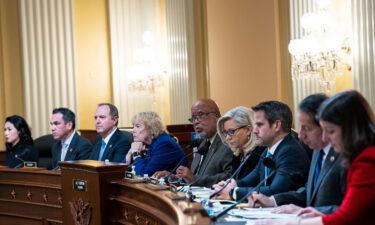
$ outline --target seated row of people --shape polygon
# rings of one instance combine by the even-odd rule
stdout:
[[[313,141],[314,132],[320,133],[322,144],[330,144],[331,149],[324,149],[314,153],[315,165],[311,164],[309,180],[305,189],[301,189],[295,192],[291,192],[270,196],[254,193],[248,197],[250,206],[273,206],[286,203],[295,203],[304,206],[310,204],[316,208],[309,207],[301,209],[293,205],[276,208],[275,212],[290,212],[298,214],[294,219],[264,220],[254,222],[258,225],[321,225],[340,224],[344,225],[355,224],[375,224],[375,218],[372,214],[375,210],[375,177],[373,172],[375,168],[375,116],[370,106],[362,95],[356,91],[346,91],[337,94],[325,100],[320,106],[315,118],[319,121],[319,128],[312,122],[314,118],[308,118],[308,114],[301,114],[305,110],[301,106],[299,119],[312,126],[306,126],[302,134],[305,141]],[[344,183],[340,163],[347,168],[346,190],[342,201]],[[339,207],[329,207],[339,203]],[[340,155],[331,152],[332,149]],[[320,165],[320,161],[325,162]]]
[[[54,109],[51,121],[52,136],[57,140],[52,149],[55,167],[58,161],[83,159],[104,160],[127,163],[134,166],[137,175],[149,174],[158,178],[169,176],[184,180],[191,185],[212,187],[219,193],[215,198],[239,200],[246,196],[250,207],[270,207],[291,204],[277,208],[275,212],[293,213],[318,216],[320,218],[297,222],[303,224],[330,224],[339,221],[343,224],[349,221],[362,221],[366,224],[372,224],[368,212],[373,211],[375,194],[373,187],[375,183],[372,174],[365,172],[375,168],[375,135],[374,114],[365,99],[357,91],[347,91],[329,98],[321,94],[312,95],[304,99],[298,106],[298,120],[301,127],[298,138],[314,151],[311,164],[305,151],[296,138],[292,136],[292,112],[286,104],[276,101],[263,102],[251,108],[237,107],[229,111],[222,118],[217,103],[210,99],[200,99],[192,105],[190,121],[193,125],[195,132],[203,139],[194,158],[190,169],[187,163],[186,155],[178,144],[168,135],[160,118],[155,112],[139,112],[133,119],[133,136],[128,132],[118,131],[118,111],[114,105],[105,103],[99,105],[95,114],[95,128],[102,139],[93,146],[86,140],[75,132],[75,115],[67,108]],[[7,117],[4,130],[7,150],[6,166],[19,167],[25,160],[36,161],[38,152],[32,147],[33,143],[29,129],[25,120],[18,116]],[[350,167],[348,181],[346,186],[346,167],[342,166],[342,161]],[[277,221],[287,224],[296,224],[292,221]],[[300,209],[312,205],[315,209]],[[339,207],[345,194],[344,204]],[[263,222],[275,224],[274,220]],[[328,213],[335,213],[330,216],[323,216]],[[357,198],[364,202],[359,205]],[[272,165],[267,164],[271,159]]]

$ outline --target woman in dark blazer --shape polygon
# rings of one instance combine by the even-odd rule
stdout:
[[[263,152],[265,148],[263,147],[257,147],[255,143],[255,136],[252,131],[254,126],[254,117],[252,109],[241,106],[232,109],[219,119],[217,125],[218,133],[224,144],[228,145],[233,152],[232,169],[232,174],[236,171],[242,162],[245,163],[241,169],[237,173],[234,178],[237,180],[242,178],[252,171],[258,163],[259,159]],[[243,161],[246,159],[246,162]]]
[[[33,146],[34,144],[29,127],[26,121],[21,117],[17,115],[12,115],[14,116],[7,117],[5,121],[4,130],[4,134],[6,145],[6,158],[4,164],[5,165],[12,168],[16,168],[23,167],[23,161],[30,162],[38,162],[38,152]]]

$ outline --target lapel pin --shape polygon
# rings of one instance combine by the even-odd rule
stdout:
[[[330,160],[332,163],[335,159],[335,157],[333,156],[332,157],[331,155]]]
[[[68,150],[71,152],[74,150],[72,149]]]
[[[112,146],[113,145],[108,146],[111,148]]]

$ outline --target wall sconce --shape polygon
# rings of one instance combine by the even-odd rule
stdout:
[[[319,80],[319,84],[321,91],[330,94],[334,94],[336,86],[335,84],[336,76],[342,75],[344,70],[351,70],[351,51],[349,38],[341,38],[332,32],[330,28],[332,25],[332,18],[328,11],[328,8],[330,4],[330,0],[317,0],[318,9],[317,13],[305,13],[301,19],[301,25],[307,34],[300,39],[294,39],[290,41],[288,49],[292,56],[292,75],[293,79],[307,77],[313,77]]]

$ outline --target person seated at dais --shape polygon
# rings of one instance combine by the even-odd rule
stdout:
[[[374,215],[375,209],[375,177],[373,173],[375,169],[375,116],[370,106],[363,96],[358,91],[345,91],[335,95],[323,102],[321,106],[317,117],[323,130],[323,140],[329,142],[336,152],[341,153],[343,164],[348,167],[347,178],[347,184],[345,196],[341,205],[335,213],[329,214],[325,214],[311,207],[300,210],[296,219],[273,220],[264,220],[258,221],[254,224],[261,225],[265,224],[270,225],[337,225],[335,224],[346,225],[358,224],[365,225],[371,225],[375,224],[375,219]]]
[[[4,164],[5,165],[12,168],[16,168],[23,167],[24,161],[31,162],[37,162],[39,157],[38,156],[38,151],[34,148],[34,144],[29,127],[25,119],[17,115],[12,115],[14,116],[7,117],[5,121],[4,129],[4,133],[6,145],[6,158]]]
[[[236,179],[241,179],[253,170],[257,164],[261,155],[265,148],[256,146],[255,137],[254,133],[252,133],[254,126],[254,113],[252,109],[241,106],[232,109],[219,119],[217,125],[218,129],[218,133],[224,144],[228,145],[233,152],[232,167],[232,173],[234,173],[246,157],[249,156],[244,165],[234,177]]]
[[[129,151],[126,156],[126,163],[135,165],[135,174],[141,176],[145,174],[152,175],[157,171],[165,170],[171,172],[178,165],[188,166],[188,164],[185,153],[179,144],[168,134],[164,125],[158,114],[154,112],[140,112],[132,118],[133,129],[132,132],[134,140]],[[145,155],[142,159],[142,154],[145,150]]]

